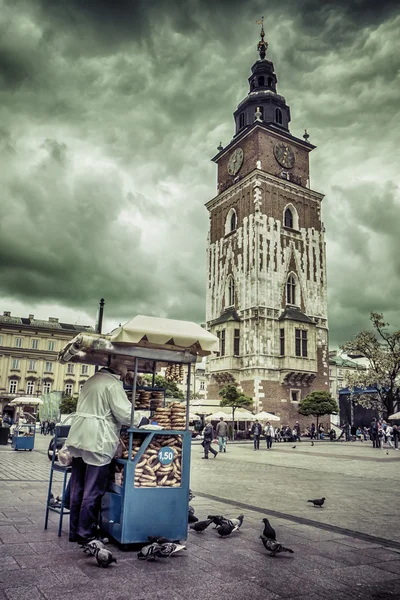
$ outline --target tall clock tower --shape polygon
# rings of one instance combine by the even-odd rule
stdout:
[[[272,61],[266,59],[267,44],[263,27],[258,48],[259,58],[252,67],[249,79],[249,93],[234,112],[235,134],[230,143],[213,158],[218,167],[217,195],[206,204],[211,219],[208,237],[206,327],[220,338],[220,353],[208,361],[209,378],[208,397],[217,399],[219,390],[226,382],[235,381],[243,392],[253,398],[257,411],[265,410],[281,416],[281,425],[300,418],[297,411],[298,402],[313,390],[329,390],[327,299],[327,287],[324,230],[321,215],[322,194],[310,189],[309,154],[315,147],[305,139],[296,138],[289,131],[290,109],[283,96],[277,93],[277,79]]]

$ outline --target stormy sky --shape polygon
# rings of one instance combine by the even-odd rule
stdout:
[[[254,22],[264,14],[269,59],[274,62],[279,90],[291,107],[291,132],[300,138],[306,127],[316,148],[311,157],[311,188],[324,193],[323,216],[326,229],[329,291],[330,346],[334,347],[367,325],[370,310],[383,311],[388,321],[400,328],[399,178],[400,46],[400,6],[398,1],[346,0],[293,0],[245,1],[157,0],[0,0],[0,310],[11,310],[14,315],[56,316],[67,322],[94,323],[99,297],[106,297],[106,330],[140,313],[205,322],[205,268],[208,213],[203,204],[216,194],[216,166],[210,162],[220,141],[226,146],[234,132],[232,113],[248,92],[247,79],[255,59],[260,27]]]

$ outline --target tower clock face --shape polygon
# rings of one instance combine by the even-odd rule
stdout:
[[[276,159],[280,165],[286,168],[292,168],[295,163],[295,157],[293,149],[287,144],[283,142],[277,142],[274,147],[274,154]]]
[[[242,166],[244,154],[242,149],[240,148],[236,148],[232,153],[229,159],[227,167],[228,173],[231,175],[236,175]]]

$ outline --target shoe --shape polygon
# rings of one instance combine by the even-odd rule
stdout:
[[[203,456],[202,459],[208,459],[208,457]]]
[[[223,449],[224,453],[226,453],[226,448]]]
[[[216,451],[214,454],[214,460],[218,454]]]

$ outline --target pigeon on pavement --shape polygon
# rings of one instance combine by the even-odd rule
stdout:
[[[314,441],[311,441],[311,446],[314,446]]]
[[[264,522],[264,526],[263,535],[267,538],[272,540],[276,540],[276,533],[272,526],[270,524],[269,520],[265,517],[262,521]]]
[[[291,448],[293,449],[297,448],[296,447],[296,445]]]
[[[242,526],[244,518],[244,515],[242,514],[238,516],[238,518],[229,519],[231,523],[239,528]]]
[[[173,543],[172,540],[169,539],[165,537],[149,536],[148,537],[149,542],[153,544],[154,543],[160,544],[169,543]]]
[[[83,550],[85,553],[89,553],[94,556],[95,556],[97,549],[105,549],[105,545],[102,541],[95,539],[82,546]]]
[[[227,525],[232,525],[232,521],[222,515],[218,515],[212,516],[214,515],[209,515],[208,518],[213,520],[211,521],[216,525],[215,529],[218,525],[229,524]]]
[[[290,553],[294,553],[295,552],[291,549],[284,547],[283,545],[276,541],[268,538],[261,534],[260,538],[266,550],[270,552],[270,556],[274,556],[278,553],[286,552]]]
[[[156,543],[152,543],[152,544],[144,546],[138,553],[137,556],[139,560],[149,560],[154,561],[156,556],[156,551],[160,548],[160,544]]]
[[[222,537],[226,537],[230,535],[232,532],[240,530],[239,529],[239,527],[232,524],[224,523],[226,524],[217,525],[217,530],[218,534]]]
[[[322,507],[325,501],[325,499],[324,497],[320,499],[317,499],[309,500],[306,502],[313,503],[314,506],[317,506]]]
[[[190,528],[198,533],[203,533],[205,530],[213,521],[212,519],[208,519],[204,521],[199,521],[191,525],[190,524]]]
[[[166,557],[170,557],[171,555],[186,549],[184,545],[172,543],[173,542],[169,542],[161,544],[160,544],[158,548],[156,549],[155,554],[157,556],[165,558]]]
[[[98,565],[103,568],[107,568],[110,564],[114,562],[117,563],[117,561],[109,550],[104,548],[97,548],[96,551],[95,555]]]

